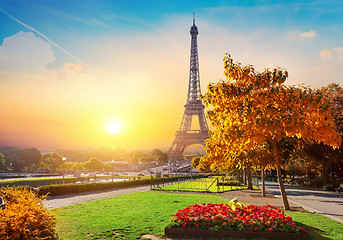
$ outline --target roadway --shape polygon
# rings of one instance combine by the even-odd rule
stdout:
[[[343,224],[343,194],[338,193],[312,189],[304,188],[296,186],[285,184],[286,192],[288,199],[296,203],[306,209],[312,212],[320,214],[339,222]],[[278,183],[267,181],[266,184],[266,192],[274,195],[280,197],[280,193]]]

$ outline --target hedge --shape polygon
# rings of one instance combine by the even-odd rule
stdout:
[[[122,188],[127,187],[131,187],[151,184],[152,179],[139,179],[137,180],[120,181],[114,182],[97,182],[85,183],[63,184],[55,184],[43,186],[38,187],[38,195],[40,196],[48,194],[48,196],[57,196],[62,195],[79,193],[96,191],[114,189]],[[180,178],[190,178],[188,177],[169,177],[162,180],[166,182],[175,181]]]
[[[24,186],[35,187],[35,188],[43,185],[62,184],[63,180],[60,176],[59,178],[47,178],[27,179],[22,179],[4,180],[0,180],[0,187],[13,186]],[[82,181],[88,179],[85,177],[66,177],[65,179],[65,183],[75,183],[79,181]]]

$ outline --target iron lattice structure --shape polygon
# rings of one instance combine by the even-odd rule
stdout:
[[[173,142],[169,149],[169,155],[171,162],[182,159],[182,156],[185,149],[187,147],[194,144],[200,144],[205,145],[206,138],[209,138],[208,127],[207,122],[204,111],[205,106],[204,106],[200,97],[201,93],[200,84],[199,70],[198,51],[197,41],[198,29],[195,24],[195,20],[193,16],[193,24],[190,31],[191,37],[190,69],[189,78],[188,92],[187,99],[187,103],[184,105],[185,109],[179,130],[175,132],[175,137]],[[195,130],[191,130],[193,116],[198,116],[199,129]]]

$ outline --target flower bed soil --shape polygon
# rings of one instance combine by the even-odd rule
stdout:
[[[199,237],[203,238],[224,237],[247,238],[257,238],[278,239],[305,239],[309,239],[308,233],[299,233],[277,232],[269,232],[247,231],[239,231],[217,230],[194,229],[176,228],[171,228],[165,227],[165,236],[170,237],[182,237],[180,238],[189,237]]]

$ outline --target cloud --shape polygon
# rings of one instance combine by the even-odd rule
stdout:
[[[321,57],[321,62],[317,63],[317,65],[313,68],[315,71],[324,73],[333,72],[337,70],[342,69],[341,64],[342,59],[343,61],[343,47],[336,47],[331,49],[327,48],[322,49],[319,53],[320,59]]]
[[[21,31],[11,36],[4,39],[3,43],[0,46],[0,70],[8,72],[29,72],[31,73],[36,72],[45,71],[48,64],[56,60],[52,49],[50,44],[37,37],[31,32],[23,32]]]
[[[288,32],[288,38],[291,40],[303,40],[315,38],[317,35],[316,31],[310,30],[306,32],[302,32],[296,31]]]
[[[328,59],[332,58],[332,53],[330,49],[326,48],[325,48],[321,50],[319,54],[322,60],[323,59]]]
[[[334,47],[336,48],[332,48],[331,50],[327,48],[322,49],[319,53],[320,56],[323,61],[330,59],[332,59],[332,58],[339,62],[343,60],[343,47]]]
[[[53,41],[45,35],[34,28],[21,21],[10,14],[4,10],[0,8],[0,12],[1,11],[10,18],[21,25],[30,30],[34,32],[38,35],[40,36],[52,45],[59,49],[69,56],[71,57],[78,62],[92,70],[93,70],[90,66],[77,57],[72,54],[68,51]]]
[[[300,38],[307,39],[313,38],[316,37],[317,33],[316,35],[316,31],[311,30],[307,32],[303,32],[299,34]]]
[[[343,59],[343,47],[336,47],[338,48],[333,48],[332,52],[333,50],[334,54],[335,52],[336,58],[338,61],[342,61]]]
[[[82,67],[80,64],[69,63],[65,63],[63,69],[59,70],[62,72],[81,72],[83,68]]]

